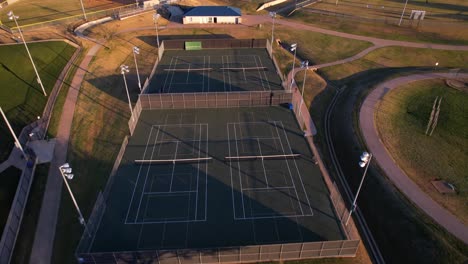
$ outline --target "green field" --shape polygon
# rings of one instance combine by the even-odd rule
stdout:
[[[4,226],[6,224],[10,210],[12,202],[14,198],[20,178],[22,171],[14,167],[11,167],[1,173],[0,174],[1,183],[0,184],[0,236],[3,232]]]
[[[466,202],[468,198],[468,180],[468,167],[466,162],[468,158],[468,138],[467,134],[468,128],[467,108],[468,102],[468,93],[447,87],[442,80],[429,80],[410,83],[388,93],[380,105],[375,118],[377,127],[383,142],[393,157],[407,174],[429,195],[466,223],[468,222],[468,207]],[[431,137],[424,135],[434,100],[438,96],[443,98],[437,127]],[[457,195],[440,195],[429,182],[435,179],[443,179],[453,184],[457,190]]]
[[[37,119],[37,116],[41,116],[44,107],[48,98],[44,96],[40,87],[36,80],[35,74],[28,56],[23,45],[10,45],[6,46],[0,46],[0,82],[2,86],[0,90],[0,106],[4,110],[17,135],[23,127]],[[42,81],[47,92],[50,93],[58,77],[66,64],[76,49],[62,41],[51,42],[31,43],[28,46],[38,69]],[[5,139],[0,141],[0,161],[5,160],[9,154],[13,145],[13,140],[4,121],[0,121],[0,138]]]
[[[319,71],[330,80],[337,80],[348,77],[357,73],[373,69],[393,68],[402,67],[430,67],[435,70],[435,63],[439,62],[438,68],[466,68],[468,65],[468,51],[450,51],[418,48],[396,47],[385,47],[376,50],[357,60],[347,63],[320,69]]]
[[[2,9],[0,9],[0,19],[2,23],[10,27],[16,27],[13,21],[9,21],[7,14],[10,10],[14,11],[15,15],[19,16],[18,20],[19,26],[24,26],[47,21],[60,19],[73,16],[81,17],[82,11],[80,1],[76,0],[21,0],[13,4],[9,5]],[[136,2],[129,0],[121,0],[117,1],[109,0],[96,0],[90,1],[82,0],[85,7],[85,12],[90,16],[97,11],[118,7],[123,5],[123,3],[130,4]]]
[[[468,2],[461,0],[428,0],[429,4],[425,4],[425,0],[409,1],[402,24],[398,26],[399,21],[403,7],[405,1],[390,1],[378,0],[368,1],[364,0],[342,1],[338,0],[338,5],[335,5],[336,0],[326,0],[322,2],[297,11],[288,18],[329,29],[353,34],[369,36],[387,39],[391,39],[422,42],[428,42],[448,44],[468,44],[468,21],[467,23]],[[408,19],[412,10],[425,10],[426,14],[425,19],[419,23]]]

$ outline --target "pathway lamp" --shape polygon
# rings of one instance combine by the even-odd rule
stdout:
[[[160,17],[160,14],[154,14],[153,16],[153,20],[155,24],[156,31],[157,41],[157,46],[159,50],[160,44],[159,40],[158,27],[158,21]]]
[[[346,221],[345,224],[347,226],[352,214],[356,209],[356,203],[361,190],[361,188],[362,186],[367,173],[369,165],[373,156],[372,154],[364,151],[360,158],[361,159],[359,163],[358,163],[361,168],[365,168],[362,178],[355,197],[353,201],[351,209],[349,213]]]
[[[69,164],[70,163],[66,163],[60,166],[59,165],[59,170],[63,179],[64,182],[71,197],[75,207],[79,215],[79,221],[81,225],[83,225],[88,236],[91,237],[91,236],[87,227],[87,225],[79,207],[75,198],[68,183],[68,180],[72,180],[74,178],[74,174],[72,174],[72,169]]]
[[[301,116],[302,110],[301,112],[303,101],[304,103],[304,93],[306,78],[306,74],[308,69],[309,63],[309,61],[307,60],[302,62],[301,63],[301,68],[304,69],[304,76],[303,83],[302,87],[301,100],[299,108],[299,117],[301,117]]]
[[[136,55],[139,55],[140,53],[140,49],[138,47],[134,46],[133,49],[134,63],[135,61],[136,70],[138,81],[138,85],[140,89],[140,91],[142,90],[140,78],[139,73],[138,66],[137,62]]]
[[[272,19],[272,30],[271,45],[273,49],[274,33],[274,28],[275,24],[276,12],[269,12],[269,14]]]
[[[131,116],[133,121],[135,121],[134,119],[133,112],[132,108],[131,103],[129,92],[126,79],[125,74],[129,72],[128,66],[126,65],[121,65],[121,73],[123,77],[124,82],[127,95],[129,107]]]
[[[294,51],[293,65],[292,70],[292,78],[289,89],[291,92],[292,88],[292,85],[294,81],[294,77],[295,63],[297,48],[297,43],[292,43],[294,44],[291,44],[290,52]]]

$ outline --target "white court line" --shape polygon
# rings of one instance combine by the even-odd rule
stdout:
[[[198,162],[197,166],[198,170],[197,171],[196,186],[196,190],[195,209],[195,220],[197,219],[198,203],[198,188],[199,182],[200,166],[200,162]],[[201,149],[201,141],[202,127],[200,124],[199,135],[199,141],[198,152],[198,156],[200,159]],[[191,189],[191,185],[190,183],[190,187]]]
[[[306,192],[304,184],[302,180],[302,176],[298,167],[296,160],[292,161],[294,162],[296,169],[297,172],[304,192],[304,194],[307,200],[309,207],[311,211],[311,215],[313,215],[313,210],[311,206],[309,198],[307,192]],[[284,125],[280,122],[283,129],[284,134],[286,138],[289,149],[291,152],[292,154],[292,149],[288,138],[286,132],[285,128],[284,130]]]
[[[238,163],[238,172],[240,184],[241,192],[241,196],[242,204],[243,214],[245,218],[245,212],[244,197],[243,197],[244,195],[242,191],[243,187],[242,186],[241,166],[239,160]],[[234,126],[234,134],[236,141],[235,139],[236,145],[236,151],[237,155],[239,155],[239,151],[237,141],[238,143],[237,136],[236,127]]]
[[[232,201],[233,211],[233,217],[236,218],[235,204],[234,195],[234,188],[233,179],[232,166],[232,162],[230,162],[230,168],[231,186]],[[226,126],[227,126],[228,142],[228,150],[230,156],[231,154],[231,146],[230,148],[231,143],[229,129],[229,123],[227,123]]]
[[[172,192],[172,187],[174,175],[176,165],[174,162],[173,165],[171,177],[170,186],[169,191]],[[176,143],[176,147],[174,155],[174,159],[177,159],[177,155],[179,143],[181,141],[177,141]]]
[[[223,86],[225,92],[226,90],[226,80],[225,75],[224,64],[225,66],[224,59],[224,54],[222,57],[221,55],[223,68],[222,70],[223,76]]]
[[[207,204],[208,190],[207,192],[208,188],[207,186],[208,180],[208,165],[206,162],[205,167],[205,172],[206,170],[205,177],[205,218],[204,218],[206,222],[207,218],[207,214],[208,208]],[[209,147],[208,141],[209,139],[209,124],[206,124],[206,153],[209,153],[208,147]]]
[[[172,89],[172,85],[175,73],[175,71],[173,71],[171,75],[170,81],[169,84],[169,88],[167,92],[169,93]],[[174,66],[174,68],[175,70],[178,64],[179,57],[177,56],[176,55],[176,60]]]
[[[137,188],[140,177],[141,169],[142,171],[143,164],[141,164],[139,170],[138,175],[135,184],[131,198],[127,213],[125,220],[125,222],[127,222],[130,211],[131,210],[134,197],[136,189]],[[152,125],[150,132],[142,158],[145,158],[146,153],[151,137],[154,125],[153,127]],[[136,219],[135,220],[136,222]]]
[[[145,190],[147,181],[150,170],[151,170],[151,166],[148,166],[147,172],[146,174],[144,183],[142,191],[143,193]],[[141,205],[143,198],[143,194],[141,194],[140,199],[140,201],[137,210],[136,218],[135,222],[138,218],[138,217]],[[149,159],[152,159],[154,153],[155,147],[153,144],[153,149],[151,154],[151,158]],[[158,131],[156,135],[155,141],[156,141],[159,135],[160,128]]]
[[[187,69],[187,74],[186,83],[188,84],[189,77],[191,65],[191,63],[189,63],[189,67]]]
[[[296,215],[281,215],[263,216],[257,216],[238,218],[234,218],[234,220],[253,220],[266,219],[283,218],[296,218],[305,217],[309,217],[312,215],[300,215],[294,214]]]
[[[210,71],[208,71],[207,78],[207,90],[209,93],[210,89]],[[208,67],[212,66],[211,65],[211,56],[208,56]]]
[[[163,93],[167,85],[167,81],[169,77],[170,72],[168,72],[167,71],[166,76],[162,89],[161,93],[162,91]],[[171,60],[169,65],[169,69],[173,68],[172,67],[172,64],[174,57],[171,57]]]
[[[266,170],[264,160],[262,159],[261,161],[264,173],[265,180],[267,188],[269,187],[269,183],[268,182]],[[261,140],[257,139],[257,143],[259,148],[260,154],[260,156],[264,156],[262,154],[261,148],[260,141]]]
[[[144,195],[164,195],[169,196],[175,194],[175,195],[179,194],[194,193],[197,191],[180,191],[166,192],[168,191],[164,192],[162,191],[160,192],[143,192]]]
[[[230,72],[231,71],[227,70],[229,85],[229,91],[232,91],[232,84],[231,79]],[[228,68],[230,64],[229,60],[229,57],[228,54],[226,57]]]
[[[258,191],[273,190],[277,190],[290,189],[294,189],[294,187],[292,186],[282,186],[280,187],[267,187],[251,188],[244,188],[241,190],[246,191]]]
[[[269,80],[266,74],[266,71],[264,70],[262,71],[265,78],[265,81],[268,86],[268,90],[271,90],[271,88]],[[257,56],[260,63],[260,67],[264,67],[260,57],[259,58],[256,54],[256,58]]]
[[[163,224],[182,223],[193,223],[206,222],[206,220],[176,220],[164,219],[166,220],[156,221],[142,221],[131,223],[124,223],[127,225],[136,225],[153,224]],[[164,236],[165,235],[162,235],[162,239]],[[164,231],[163,233],[165,233]]]
[[[289,175],[289,176],[294,187],[294,188],[296,195],[296,199],[297,201],[302,214],[304,215],[304,210],[303,212],[302,204],[297,191],[291,169],[288,161],[286,159],[285,161],[288,169]],[[283,153],[286,153],[284,147],[282,140],[280,138],[280,143]],[[274,121],[275,127],[276,127],[277,135],[280,136],[279,133],[278,127],[277,123],[279,122]],[[282,123],[281,120],[279,123],[283,124]],[[292,153],[292,151],[290,148],[290,152]],[[284,130],[284,127],[283,128]]]
[[[262,76],[261,75],[260,69],[258,69],[258,73],[260,78],[259,77],[260,81],[260,82],[264,91],[266,90],[264,85]],[[255,56],[253,56],[255,63],[255,64],[258,68],[259,66],[258,64]]]

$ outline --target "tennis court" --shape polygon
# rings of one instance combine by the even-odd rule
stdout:
[[[90,248],[90,252],[109,252],[222,247],[318,241],[340,240],[346,239],[334,210],[324,181],[291,110],[281,106],[220,109],[158,110],[143,110],[134,133],[130,139],[114,180],[103,216]]]
[[[240,91],[265,91],[278,90],[282,89],[281,81],[276,72],[275,67],[265,48],[242,48],[240,49],[212,49],[190,50],[166,50],[150,82],[148,93],[176,93],[199,92],[217,92]]]

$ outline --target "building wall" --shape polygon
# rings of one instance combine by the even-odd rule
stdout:
[[[234,16],[230,17],[212,17],[212,19],[210,23],[209,17],[200,17],[196,16],[198,17],[183,17],[183,24],[200,24],[215,23],[215,19],[217,24],[227,24],[225,23],[231,24],[235,24],[237,18],[237,23],[241,23],[241,17]]]

